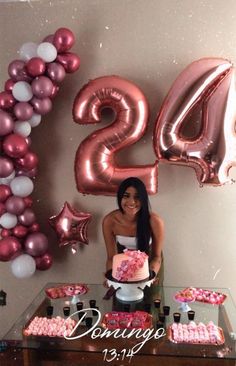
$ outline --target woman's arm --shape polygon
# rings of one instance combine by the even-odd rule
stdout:
[[[150,223],[152,235],[152,253],[150,265],[150,269],[154,271],[155,271],[156,275],[159,272],[162,260],[163,238],[164,240],[164,224],[162,220],[157,214],[153,213],[151,213],[150,219]]]
[[[114,221],[113,217],[113,213],[109,213],[103,220],[103,224],[102,224],[104,240],[105,240],[107,254],[106,267],[106,271],[110,270],[112,267],[112,260],[114,255],[117,254],[116,243],[115,237],[113,231]]]

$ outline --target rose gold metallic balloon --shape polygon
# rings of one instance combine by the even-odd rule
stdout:
[[[188,166],[194,168],[196,172],[197,178],[200,184],[221,185],[229,181],[228,172],[231,166],[236,165],[236,139],[235,128],[236,112],[235,73],[235,69],[229,61],[218,58],[205,58],[192,63],[181,73],[172,86],[162,105],[156,124],[154,132],[154,148],[158,158],[170,163]],[[197,108],[200,109],[199,116],[201,123],[200,133],[193,137],[187,137],[183,133],[183,126],[185,121],[189,122],[191,115]]]
[[[148,104],[146,99],[142,92],[136,85],[129,81],[116,76],[104,76],[89,82],[78,94],[74,102],[73,111],[73,115],[74,121],[80,124],[100,123],[101,119],[101,109],[108,106],[116,112],[116,119],[110,126],[97,130],[86,138],[80,145],[77,151],[75,161],[75,174],[78,192],[100,195],[112,195],[116,194],[118,187],[122,180],[130,176],[136,176],[140,178],[146,186],[148,193],[153,194],[157,192],[157,163],[152,165],[119,167],[115,160],[115,153],[126,147],[131,145],[138,141],[144,134],[147,128],[148,116]]]
[[[89,222],[91,218],[91,214],[77,211],[71,206],[66,201],[61,211],[58,215],[53,216],[49,218],[49,223],[54,229],[57,234],[59,241],[59,246],[65,246],[69,244],[75,244],[79,243],[84,244],[88,244],[87,227]]]

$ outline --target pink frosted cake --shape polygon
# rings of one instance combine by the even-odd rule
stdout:
[[[113,259],[112,268],[112,277],[118,281],[123,282],[132,282],[141,281],[149,278],[149,272],[148,255],[144,252],[133,250],[129,250],[125,249],[123,253],[114,255]]]

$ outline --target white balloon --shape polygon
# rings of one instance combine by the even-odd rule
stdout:
[[[29,177],[23,176],[19,176],[17,177],[16,177],[11,181],[10,186],[11,189],[13,194],[20,197],[26,197],[32,193],[34,186],[32,181]]]
[[[20,59],[27,61],[34,57],[37,57],[37,51],[38,45],[35,43],[31,42],[27,42],[22,45],[19,51],[20,57]]]
[[[36,265],[35,261],[30,255],[26,254],[22,254],[11,261],[11,269],[13,274],[18,278],[26,278],[30,277],[34,274],[36,269]]]
[[[36,127],[40,124],[41,120],[41,115],[39,114],[34,113],[30,120],[28,121],[33,129],[33,127]]]
[[[9,185],[11,181],[15,178],[15,174],[16,174],[14,170],[13,170],[11,174],[7,177],[3,178],[0,178],[0,184],[2,184]]]
[[[25,121],[16,121],[14,125],[14,132],[24,137],[28,137],[30,135],[31,131],[31,126],[29,122]]]
[[[7,229],[11,229],[15,227],[17,224],[17,216],[9,213],[4,213],[0,218],[0,224],[3,228]]]
[[[51,62],[55,60],[57,56],[57,50],[54,45],[48,42],[43,42],[38,46],[37,51],[38,56],[44,60],[46,62]]]
[[[33,93],[30,84],[24,81],[19,81],[15,83],[12,90],[12,93],[15,99],[21,102],[26,102],[33,98]]]

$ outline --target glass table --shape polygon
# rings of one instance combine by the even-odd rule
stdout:
[[[236,355],[236,308],[228,289],[218,289],[208,288],[208,290],[224,293],[227,297],[222,305],[213,305],[196,301],[189,304],[195,315],[194,321],[197,323],[202,322],[207,324],[210,320],[223,329],[225,340],[224,345],[175,344],[168,339],[168,326],[173,323],[173,312],[181,312],[181,323],[189,323],[187,313],[181,311],[179,303],[174,300],[174,295],[183,288],[166,286],[157,288],[156,293],[152,293],[150,289],[144,289],[144,297],[141,301],[126,302],[118,301],[114,293],[109,299],[103,299],[107,290],[100,284],[88,284],[89,290],[86,294],[76,297],[66,297],[58,299],[51,299],[46,296],[45,288],[58,287],[59,283],[48,283],[41,291],[4,337],[1,342],[1,346],[14,351],[21,349],[23,354],[23,361],[24,366],[45,365],[105,365],[109,364],[114,365],[142,365],[147,362],[151,365],[225,365],[235,365]],[[148,311],[151,315],[153,327],[148,336],[148,329],[145,335],[125,337],[125,332],[121,338],[114,334],[102,335],[101,320],[105,313],[112,311],[127,311],[132,312],[139,310]],[[62,311],[65,306],[70,306],[70,315],[79,325],[73,335],[75,339],[66,339],[62,337],[30,336],[23,335],[23,331],[35,316],[47,317],[47,306],[53,306],[53,317],[59,316],[67,318]],[[90,299],[96,300],[98,311],[86,310],[85,319],[81,321],[77,312],[76,302],[83,302],[83,309],[90,308]],[[160,325],[159,316],[163,311],[164,304],[170,306],[170,313]],[[161,298],[160,309],[154,306],[155,298]],[[142,344],[137,353],[132,352],[137,343]],[[86,327],[86,317],[91,319],[92,325]]]

